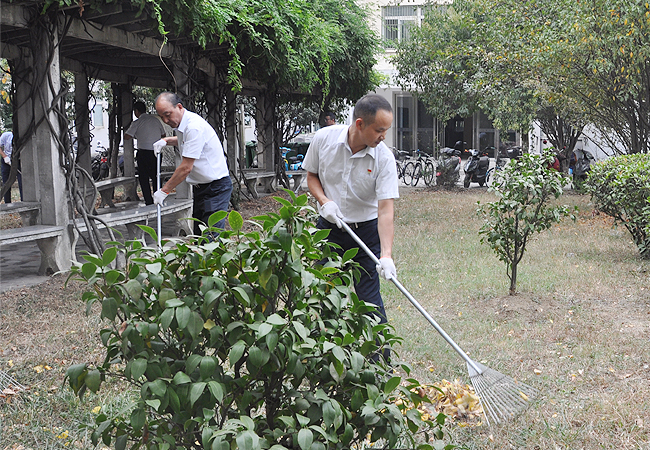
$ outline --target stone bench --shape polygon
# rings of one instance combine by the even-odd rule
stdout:
[[[98,229],[102,229],[106,227],[114,228],[118,226],[125,226],[127,230],[126,240],[139,240],[144,242],[146,233],[137,225],[147,225],[157,231],[157,205],[146,205],[136,202],[132,202],[124,207],[97,214],[99,220],[95,221]],[[165,205],[161,207],[161,217],[173,215],[178,227],[178,235],[188,235],[192,233],[192,227],[187,219],[192,217],[193,199],[180,199],[170,196],[165,201]],[[80,233],[87,232],[87,226],[84,219],[80,218],[70,222],[69,226],[72,238],[72,254],[76,259],[76,248]]]
[[[19,214],[22,220],[23,226],[36,225],[40,214],[40,202],[13,202],[15,203],[4,204],[0,204],[0,215],[11,214]]]
[[[124,207],[104,213],[100,212],[96,217],[98,217],[97,225],[100,229],[106,226],[113,227],[124,225],[127,229],[129,239],[144,239],[144,233],[137,225],[148,225],[155,229],[157,217],[157,205],[144,205],[138,202],[132,202]],[[165,204],[161,208],[161,216],[174,214],[179,223],[179,230],[183,231],[187,234],[191,234],[192,228],[183,219],[191,218],[193,199],[177,199],[171,196],[165,200]],[[79,218],[69,224],[78,232],[83,232],[87,231],[87,226],[82,218]],[[154,221],[153,226],[149,223],[153,219]]]
[[[4,229],[0,231],[0,245],[23,242],[34,241],[40,242],[38,241],[59,237],[63,234],[64,226],[44,225],[31,225],[18,228]]]
[[[41,255],[41,264],[39,270],[39,274],[47,274],[48,268],[56,266],[53,256],[60,239],[64,232],[65,226],[49,225],[44,225],[40,224],[40,214],[41,210],[39,202],[18,202],[16,203],[4,204],[0,205],[0,215],[16,214],[20,214],[23,226],[17,228],[13,228],[0,230],[0,245],[6,245],[16,243],[35,241],[40,249]]]
[[[111,208],[115,208],[115,204],[113,202],[114,189],[118,186],[124,186],[126,190],[136,184],[136,177],[115,177],[117,178],[105,179],[94,183],[102,199],[100,207],[106,205]]]
[[[254,198],[259,198],[259,193],[258,188],[262,187],[261,193],[270,193],[274,192],[273,183],[275,179],[275,172],[271,172],[254,169],[243,169],[243,177],[247,188]]]
[[[296,170],[294,171],[286,171],[286,175],[292,179],[293,181],[293,191],[297,194],[301,190],[302,186],[303,179],[306,175],[306,171],[304,170]]]

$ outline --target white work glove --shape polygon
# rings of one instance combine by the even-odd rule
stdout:
[[[164,139],[161,139],[153,143],[153,150],[156,156],[160,154],[162,152],[163,146],[164,148],[167,144],[167,143]]]
[[[376,265],[376,269],[380,276],[387,280],[393,279],[397,279],[396,268],[392,258],[384,257],[379,259],[379,264]]]
[[[342,226],[342,222],[343,216],[337,204],[333,201],[329,201],[324,204],[319,206],[319,214],[326,220],[331,223],[336,224],[340,229]]]
[[[154,204],[163,206],[163,203],[169,194],[166,193],[160,189],[155,192],[154,192],[153,196]]]
[[[5,163],[8,165],[12,164],[11,163],[11,158],[10,156],[6,156],[3,158]]]

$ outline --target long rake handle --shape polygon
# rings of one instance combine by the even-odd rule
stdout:
[[[159,251],[161,250],[161,205],[157,203],[157,243]],[[161,153],[157,153],[157,190],[161,190]]]
[[[415,307],[429,322],[456,352],[480,375],[483,371],[477,365],[460,347],[440,326],[402,284],[395,278],[391,278],[390,280],[407,298]],[[376,264],[380,264],[379,260],[367,246],[352,230],[345,222],[342,222],[342,228],[354,239],[365,252]]]

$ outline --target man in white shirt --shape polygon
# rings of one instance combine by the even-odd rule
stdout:
[[[380,265],[376,266],[372,259],[361,250],[354,259],[364,268],[359,281],[354,284],[359,299],[376,305],[381,323],[387,322],[383,301],[380,294],[379,274],[386,279],[396,278],[396,269],[392,259],[392,250],[394,231],[394,199],[399,197],[398,178],[393,154],[383,142],[387,131],[392,125],[393,116],[391,104],[380,95],[370,94],[361,98],[355,105],[352,123],[349,127],[345,125],[334,125],[323,128],[314,135],[302,166],[307,172],[307,182],[309,190],[318,202],[320,217],[317,226],[322,229],[330,229],[329,240],[340,245],[344,251],[359,246],[346,232],[340,229],[340,222],[346,222],[380,260]],[[384,356],[388,359],[387,351]]]
[[[134,103],[133,108],[136,120],[131,123],[124,136],[125,141],[133,138],[137,139],[137,154],[138,174],[139,182],[146,205],[153,204],[152,190],[150,182],[157,187],[157,162],[156,155],[153,150],[153,144],[165,136],[165,130],[163,125],[158,117],[146,113],[146,105],[141,100]]]
[[[182,160],[169,180],[154,195],[154,203],[162,205],[165,199],[176,186],[185,180],[193,187],[193,216],[207,225],[210,215],[217,211],[227,211],[232,190],[232,185],[222,145],[214,129],[199,115],[185,109],[179,97],[172,92],[164,92],[156,98],[155,106],[158,114],[166,124],[175,129],[177,136],[162,138],[154,144],[154,152],[160,152],[165,145],[179,146]],[[193,231],[196,235],[200,234],[199,224],[195,222]],[[225,219],[215,225],[220,228],[224,228]]]

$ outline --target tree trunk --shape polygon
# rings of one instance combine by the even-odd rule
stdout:
[[[517,270],[517,266],[518,264],[516,262],[512,264],[511,269],[511,275],[510,279],[511,283],[510,284],[509,295],[516,295],[516,286]]]

